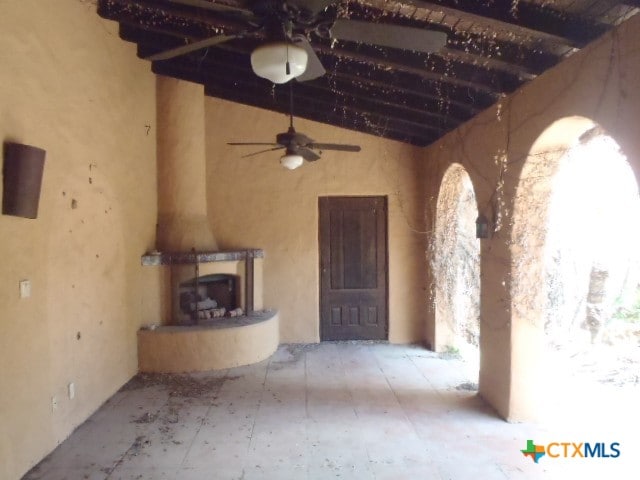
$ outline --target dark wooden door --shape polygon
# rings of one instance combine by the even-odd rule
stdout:
[[[320,284],[320,316],[321,340],[371,340],[388,339],[387,308],[387,206],[385,197],[320,197],[319,202]]]

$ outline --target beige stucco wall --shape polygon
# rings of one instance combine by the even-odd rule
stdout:
[[[511,262],[524,246],[511,236],[516,193],[521,171],[536,140],[546,129],[559,119],[576,116],[591,119],[605,128],[622,147],[636,173],[640,179],[640,136],[637,131],[640,120],[640,92],[637,88],[637,80],[640,76],[640,18],[634,18],[514,94],[425,150],[423,154],[423,174],[428,202],[426,209],[429,226],[433,226],[433,217],[439,184],[448,165],[454,162],[462,163],[472,178],[480,211],[491,217],[491,204],[503,200],[504,227],[490,239],[481,241],[481,271],[482,281],[481,304],[481,361],[480,392],[503,416],[512,420],[525,420],[536,416],[536,403],[541,372],[539,366],[541,325],[531,320],[530,312],[516,313],[511,296],[514,285]],[[504,177],[504,188],[500,193],[500,171],[494,157],[502,151],[506,152],[508,164]],[[428,314],[428,341],[433,341],[434,315],[432,309]],[[567,132],[561,135],[569,142],[574,141],[576,132]],[[557,137],[549,134],[550,148],[557,144]]]
[[[0,134],[3,139],[37,145],[47,151],[39,214],[35,221],[0,215],[0,256],[2,263],[0,286],[0,479],[15,480],[42,458],[137,371],[136,334],[139,324],[158,321],[159,270],[140,267],[140,254],[153,247],[157,207],[155,157],[155,82],[146,64],[136,59],[135,48],[118,39],[117,26],[99,19],[91,3],[73,0],[3,0],[0,18]],[[32,282],[32,297],[19,300],[18,285],[23,278]],[[75,382],[75,400],[68,399],[67,383]],[[51,396],[58,398],[58,408],[52,412]]]
[[[393,342],[418,342],[424,337],[423,316],[425,298],[421,290],[424,274],[424,241],[419,186],[415,174],[418,148],[301,119],[295,119],[296,129],[321,142],[360,144],[362,153],[324,152],[321,161],[305,164],[297,170],[289,171],[279,165],[279,151],[248,158],[239,158],[260,148],[227,146],[227,142],[249,141],[264,142],[274,141],[276,133],[286,131],[288,124],[287,116],[207,97],[205,103],[207,146],[208,205],[214,231],[221,249],[251,247],[265,249],[263,277],[265,307],[279,309],[281,342],[319,342],[319,282],[318,197],[332,195],[375,195],[388,196],[389,292],[389,339]]]

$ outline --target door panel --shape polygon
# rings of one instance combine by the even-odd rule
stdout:
[[[386,199],[382,197],[320,197],[319,202],[320,216],[319,235],[320,245],[321,289],[320,296],[321,340],[387,339],[387,216]]]

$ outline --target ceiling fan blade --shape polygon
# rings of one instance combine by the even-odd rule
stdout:
[[[270,142],[230,142],[226,144],[228,145],[239,146],[277,146],[281,144]]]
[[[306,147],[315,149],[320,150],[333,150],[338,151],[357,152],[361,151],[361,147],[356,145],[337,144],[325,143],[311,143],[306,145]]]
[[[245,16],[254,17],[253,13],[249,10],[238,7],[231,6],[204,0],[168,0],[172,3],[180,4],[188,6],[191,6],[208,10],[220,12],[227,12],[235,14],[239,14]]]
[[[308,148],[304,147],[298,147],[294,152],[302,156],[305,160],[310,161],[315,161],[321,158],[320,157],[320,156]]]
[[[308,54],[307,66],[304,72],[295,79],[298,81],[308,81],[313,80],[324,75],[326,71],[312,46],[306,37],[299,35],[294,38],[294,43],[303,48]]]
[[[216,45],[227,41],[233,39],[241,37],[241,35],[219,35],[188,44],[151,55],[144,59],[152,61],[166,60],[198,50]]]
[[[259,151],[248,154],[241,156],[241,158],[245,158],[250,157],[264,153],[279,150],[286,148],[283,146],[280,146],[276,147]]]
[[[438,51],[446,44],[447,36],[444,32],[387,24],[377,24],[361,21],[345,19],[337,19],[331,30],[332,37],[336,39],[382,46],[406,50],[412,50],[427,53]]]

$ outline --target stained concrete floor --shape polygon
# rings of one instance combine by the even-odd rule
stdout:
[[[283,345],[270,359],[255,365],[195,375],[139,375],[126,385],[50,455],[25,476],[24,480],[134,479],[138,480],[285,479],[391,479],[458,479],[615,478],[638,478],[638,441],[633,434],[638,426],[638,416],[625,418],[624,426],[607,419],[599,424],[597,411],[589,418],[566,425],[509,424],[498,418],[466,383],[469,379],[468,365],[456,359],[445,358],[416,346],[402,346],[374,343],[325,343],[317,345]],[[538,465],[521,454],[529,438],[537,443],[558,442],[620,442],[620,458],[541,458]]]

